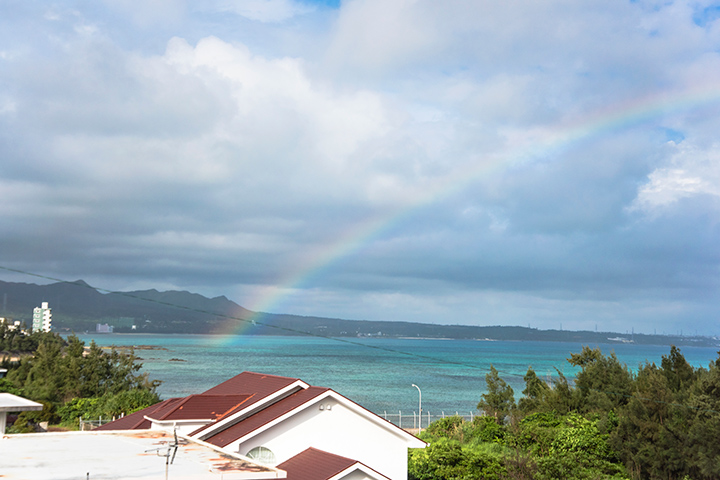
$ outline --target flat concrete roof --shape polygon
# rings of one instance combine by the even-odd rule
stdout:
[[[0,470],[3,480],[43,480],[50,479],[59,480],[108,479],[159,480],[165,478],[166,454],[174,438],[172,433],[158,430],[126,430],[121,431],[57,432],[30,434],[4,435],[0,440]],[[173,463],[169,465],[167,478],[171,480],[241,480],[286,478],[286,472],[275,468],[258,465],[245,457],[221,452],[211,445],[178,436],[179,446]]]
[[[33,410],[38,411],[43,409],[43,405],[39,403],[8,393],[0,393],[0,412],[10,412],[33,411]]]

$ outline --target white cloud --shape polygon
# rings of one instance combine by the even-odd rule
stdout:
[[[171,66],[184,74],[206,79],[215,77],[214,83],[223,78],[230,87],[232,97],[225,100],[232,102],[237,113],[230,121],[221,123],[215,133],[218,139],[229,142],[246,154],[246,161],[255,161],[264,156],[269,164],[282,164],[296,173],[305,169],[313,172],[303,178],[322,177],[323,173],[344,182],[355,182],[349,175],[360,173],[368,159],[358,155],[365,144],[386,134],[390,125],[382,97],[370,91],[335,91],[326,85],[316,84],[305,74],[302,60],[290,58],[268,59],[254,55],[243,45],[226,43],[216,38],[205,38],[193,48],[182,39],[174,39],[169,44],[165,59]],[[269,153],[282,145],[286,154],[294,159]],[[312,188],[324,188],[321,184]]]
[[[655,169],[648,177],[648,181],[638,190],[638,195],[631,208],[641,210],[651,214],[658,214],[682,199],[700,195],[707,195],[720,197],[720,146],[716,145],[709,149],[701,149],[697,147],[680,144],[668,165]]]

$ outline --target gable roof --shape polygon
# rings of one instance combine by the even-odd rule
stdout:
[[[102,426],[101,430],[148,429],[152,426],[148,418],[159,423],[185,422],[196,420],[206,423],[189,434],[193,437],[217,446],[224,447],[235,441],[248,438],[295,414],[316,403],[316,400],[330,396],[353,411],[408,442],[409,448],[424,448],[426,443],[349,399],[328,388],[311,386],[299,379],[251,372],[244,372],[198,395],[169,399]]]
[[[103,430],[150,429],[151,423],[145,417],[160,421],[187,420],[203,420],[208,421],[208,425],[201,427],[198,431],[217,425],[218,422],[263,401],[267,400],[289,388],[308,388],[307,384],[296,378],[268,375],[251,372],[244,372],[200,394],[179,398],[172,398],[159,403],[99,427]]]
[[[294,393],[311,387],[301,380],[295,378],[261,374],[252,372],[243,372],[238,375],[205,392],[207,394],[229,392],[249,394],[250,398],[240,406],[222,417],[197,429],[191,435],[205,438],[230,426],[285,398]]]
[[[220,447],[224,447],[236,441],[243,442],[269,428],[288,417],[292,416],[314,405],[324,398],[330,397],[347,408],[395,435],[405,440],[410,448],[424,448],[427,444],[423,441],[383,418],[329,388],[311,386],[304,390],[298,391],[234,423],[230,423],[222,428],[208,429],[213,424],[202,427],[189,435]]]
[[[315,398],[329,391],[329,388],[317,387],[309,387],[306,389],[300,390],[257,412],[242,420],[203,439],[207,442],[218,446],[223,447],[267,425],[288,413],[306,404]],[[204,428],[202,428],[190,435],[196,436]],[[204,437],[200,434],[200,438]]]
[[[279,390],[281,390],[299,381],[299,379],[295,378],[263,374],[245,371],[202,393],[205,394],[250,394],[261,398]]]
[[[358,469],[378,480],[389,480],[385,476],[366,466],[359,461],[329,453],[322,450],[316,449],[311,447],[297,455],[278,465],[277,468],[287,472],[287,480],[339,480],[348,474]]]
[[[235,410],[248,401],[251,395],[214,395],[200,394],[198,395],[191,395],[182,399],[178,402],[165,408],[160,408],[152,415],[146,415],[157,420],[188,420],[192,419],[213,420],[223,417],[226,414]]]
[[[249,399],[250,395],[211,395],[199,394],[181,398],[172,398],[146,408],[99,427],[103,430],[148,429],[151,425],[149,419],[156,421],[167,422],[195,420],[209,422],[220,418],[238,409]]]

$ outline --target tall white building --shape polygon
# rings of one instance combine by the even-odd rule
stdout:
[[[51,319],[52,317],[51,310],[48,305],[48,302],[42,302],[41,307],[34,308],[33,313],[33,320],[32,331],[33,333],[41,331],[47,332],[51,331]]]

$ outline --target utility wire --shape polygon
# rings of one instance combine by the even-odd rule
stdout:
[[[354,341],[346,338],[329,336],[258,321],[256,317],[262,317],[264,313],[256,312],[248,319],[205,310],[149,298],[127,292],[114,291],[90,285],[84,282],[70,281],[49,276],[11,268],[0,265],[0,270],[21,274],[46,280],[78,286],[100,292],[119,295],[126,297],[201,314],[205,314],[247,324],[258,325],[297,335],[302,335],[324,339],[355,346],[373,349],[390,353],[402,355],[441,364],[461,366],[477,370],[488,371],[483,367],[470,363],[454,361],[426,355]],[[586,389],[609,395],[617,396],[673,406],[691,409],[699,412],[720,413],[719,411],[695,407],[688,405],[662,401],[655,399],[638,397],[634,395],[605,391],[593,388]],[[505,376],[520,377],[519,374],[497,370]]]
[[[126,297],[202,314],[206,314],[252,325],[258,325],[297,335],[302,335],[331,340],[338,342],[407,356],[429,361],[460,366],[477,369],[486,370],[480,366],[468,363],[448,360],[380,346],[370,345],[340,337],[334,337],[273,324],[259,321],[255,318],[265,315],[261,312],[254,312],[251,318],[247,319],[178,304],[145,297],[126,292],[120,292],[92,286],[86,283],[79,283],[48,276],[10,268],[0,265],[0,269],[44,279],[73,285],[101,292],[119,295]],[[505,374],[518,377],[520,375],[505,372]]]

